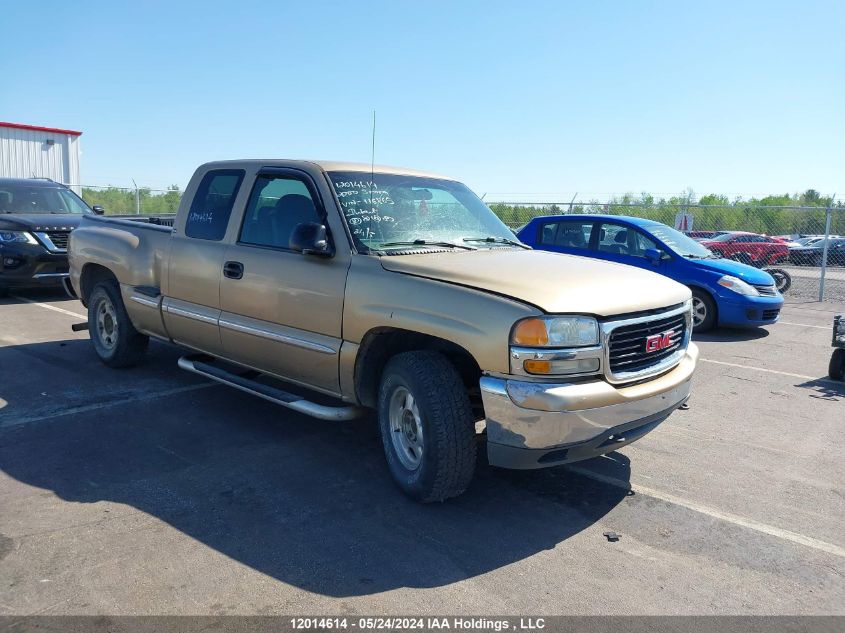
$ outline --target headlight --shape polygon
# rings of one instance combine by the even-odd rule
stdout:
[[[593,317],[575,316],[564,317],[538,317],[526,319],[517,323],[512,332],[511,341],[513,345],[529,347],[544,347],[565,348],[594,346],[599,344],[599,329],[598,322]]]
[[[10,231],[0,231],[0,242],[8,242],[27,243],[37,245],[38,243],[34,236],[28,232]]]
[[[728,275],[725,275],[719,279],[718,284],[740,294],[748,296],[759,296],[759,293],[756,288],[736,277]]]

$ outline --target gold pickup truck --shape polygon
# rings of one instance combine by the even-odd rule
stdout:
[[[525,469],[557,465],[602,455],[644,436],[687,400],[698,351],[691,341],[690,290],[662,276],[619,264],[530,250],[466,186],[452,179],[418,171],[347,163],[279,160],[242,160],[209,163],[196,170],[173,221],[151,218],[132,220],[87,215],[69,239],[70,289],[88,308],[90,337],[97,355],[110,367],[130,366],[142,359],[150,337],[188,348],[180,367],[317,418],[341,421],[375,410],[391,475],[403,491],[419,501],[441,500],[464,492],[474,473],[478,440],[484,438],[490,465]]]

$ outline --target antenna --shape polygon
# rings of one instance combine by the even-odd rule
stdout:
[[[368,238],[372,236],[372,219],[375,212],[375,208],[373,205],[373,193],[375,188],[374,177],[375,144],[376,124],[376,109],[373,110],[372,129],[371,162],[370,200],[369,223],[367,234]]]
[[[376,112],[377,111],[373,110],[372,131],[372,137],[371,160],[371,179],[374,174],[374,165],[375,145],[376,123]]]

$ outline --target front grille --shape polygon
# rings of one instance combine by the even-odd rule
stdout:
[[[58,250],[66,250],[68,245],[68,241],[69,231],[48,231],[47,235],[54,246]]]
[[[754,286],[758,292],[762,296],[777,296],[777,290],[775,285],[760,285],[754,284]]]
[[[768,309],[763,311],[762,316],[763,321],[773,320],[777,319],[779,315],[780,309]]]
[[[656,365],[676,352],[685,344],[688,314],[684,312],[672,316],[619,327],[612,330],[609,340],[609,366],[612,373],[644,371]],[[656,335],[670,332],[668,347],[650,352],[646,351],[647,339]]]

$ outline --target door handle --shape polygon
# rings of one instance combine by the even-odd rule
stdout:
[[[235,261],[228,261],[224,263],[223,269],[223,273],[225,277],[233,279],[240,279],[243,277],[244,267],[242,263]]]

